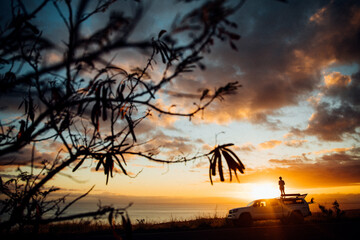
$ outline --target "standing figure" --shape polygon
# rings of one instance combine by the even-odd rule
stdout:
[[[285,182],[283,181],[281,175],[279,178],[279,187],[281,192],[281,196],[285,195],[285,188],[284,185],[285,187]]]

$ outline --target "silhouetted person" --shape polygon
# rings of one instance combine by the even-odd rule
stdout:
[[[285,182],[283,181],[281,175],[279,178],[279,187],[281,192],[281,196],[285,195],[285,188],[284,185],[285,187]]]

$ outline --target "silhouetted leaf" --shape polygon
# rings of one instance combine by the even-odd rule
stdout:
[[[167,32],[166,30],[161,30],[158,35],[158,39],[160,39],[163,34]]]
[[[241,161],[238,157],[232,150],[225,148],[224,149],[224,150],[230,153],[237,161],[242,170],[239,169],[241,173],[244,173],[245,167]]]
[[[215,152],[215,156],[217,156],[218,162],[218,169],[220,177],[221,182],[223,182],[225,180],[224,177],[222,166],[222,158],[220,152],[220,151],[218,148]]]
[[[29,98],[29,102],[28,115],[32,122],[34,122],[35,114],[34,106],[33,101],[33,100],[30,96]]]
[[[125,175],[128,175],[126,170],[125,169],[122,165],[120,161],[116,155],[114,155],[115,159],[116,159],[118,164],[122,171]],[[122,155],[123,154],[120,154],[124,161],[125,161]]]
[[[126,161],[123,155],[123,154],[120,153],[119,155],[120,155],[125,165],[127,165]],[[123,146],[125,146],[124,144]],[[129,148],[129,147],[128,146],[128,148]]]
[[[227,32],[228,36],[233,40],[238,40],[242,37],[238,34],[232,33],[231,32]]]
[[[123,84],[119,84],[116,93],[117,91],[117,99],[121,100],[119,101],[124,101],[123,90],[124,92],[125,87],[125,83],[121,83]]]
[[[101,156],[99,160],[99,161],[95,169],[97,171],[98,171],[100,167],[103,163],[103,160]]]
[[[235,145],[231,143],[229,144],[219,145],[208,153],[213,155],[209,159],[210,164],[209,171],[209,176],[211,184],[213,183],[212,179],[213,178],[211,177],[216,175],[216,170],[217,168],[219,173],[220,179],[221,182],[225,181],[223,170],[222,162],[222,158],[221,155],[223,155],[227,164],[229,172],[230,181],[232,181],[232,171],[234,171],[234,173],[237,179],[238,179],[237,172],[244,173],[245,166],[244,168],[244,166],[240,160],[236,155],[236,154],[229,149],[225,148],[233,145]],[[217,167],[216,169],[216,165],[217,163]]]
[[[98,102],[96,102],[93,107],[91,114],[91,120],[93,125],[97,131],[98,133],[99,131],[99,123],[100,107],[100,103]]]
[[[238,50],[235,44],[231,41],[230,40],[230,45],[233,50],[238,51]]]
[[[74,172],[82,165],[85,160],[86,156],[82,158],[79,162],[74,168],[72,171],[73,172]]]
[[[232,143],[227,143],[229,144],[224,144],[219,146],[219,148],[222,148],[220,149],[225,148],[230,146],[234,146],[234,144]]]
[[[160,47],[159,51],[161,55],[162,61],[165,65],[166,62],[166,59],[164,53],[164,52]]]
[[[134,141],[136,142],[137,141],[136,138],[134,130],[133,121],[132,123],[131,117],[125,114],[125,117],[128,123],[129,129]]]
[[[108,152],[105,157],[104,170],[105,176],[106,174],[106,184],[108,184],[109,174],[112,178],[113,177],[113,173],[114,163],[112,156],[113,157],[111,153],[109,152]]]
[[[107,99],[106,101],[107,95],[107,90],[108,92],[107,88],[103,87],[102,100],[102,108],[103,110],[102,115],[103,121],[106,121],[107,119]]]
[[[209,169],[209,177],[211,185],[213,185],[212,176],[212,167],[213,169],[212,164],[212,159],[209,157],[208,156],[210,166]]]
[[[212,158],[211,171],[212,169],[211,173],[212,171],[212,176],[216,176],[216,167],[217,159],[217,155],[214,154]]]
[[[209,89],[205,89],[204,91],[203,89],[202,97],[201,95],[200,100],[202,100],[206,97],[209,92]]]
[[[222,152],[222,153],[227,163],[229,171],[230,179],[231,182],[232,180],[232,170],[233,170],[235,174],[237,179],[238,179],[237,176],[236,170],[238,169],[237,166],[237,165],[233,158],[225,151]]]

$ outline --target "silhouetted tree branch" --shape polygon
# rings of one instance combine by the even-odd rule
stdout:
[[[0,97],[5,99],[15,93],[22,96],[22,100],[17,112],[17,121],[0,120],[0,158],[10,155],[33,143],[49,141],[56,141],[62,144],[64,157],[62,161],[54,160],[52,166],[43,170],[45,175],[32,181],[31,188],[28,184],[35,174],[26,175],[26,189],[15,187],[16,191],[22,192],[21,198],[16,199],[17,203],[12,205],[9,220],[3,226],[14,226],[22,219],[29,204],[34,202],[34,196],[45,193],[42,191],[52,178],[68,167],[72,167],[74,172],[86,161],[93,161],[97,163],[96,170],[103,169],[107,183],[116,167],[126,176],[126,156],[133,155],[157,162],[168,163],[186,162],[209,156],[211,176],[216,174],[216,164],[222,182],[224,178],[221,162],[221,152],[228,164],[230,179],[232,179],[231,170],[243,172],[244,166],[235,154],[228,149],[229,145],[216,146],[212,152],[187,157],[183,156],[173,160],[157,158],[153,153],[144,153],[137,149],[138,138],[135,131],[136,127],[153,112],[162,114],[192,118],[196,114],[204,110],[217,99],[222,100],[225,95],[232,94],[241,86],[236,82],[228,83],[213,90],[207,89],[197,96],[199,102],[195,104],[193,110],[172,111],[161,106],[156,102],[158,92],[181,75],[191,73],[195,68],[206,69],[201,61],[204,57],[204,52],[209,52],[216,39],[228,42],[230,47],[237,51],[235,43],[241,36],[232,31],[238,26],[227,18],[243,5],[244,0],[232,6],[224,1],[206,1],[203,5],[180,18],[175,20],[171,29],[161,30],[156,38],[132,39],[132,35],[144,14],[144,6],[140,1],[136,1],[132,14],[124,10],[111,12],[107,23],[99,29],[87,35],[81,30],[92,16],[105,12],[112,6],[114,0],[99,0],[91,3],[85,0],[75,1],[43,0],[31,12],[21,0],[12,0],[11,4],[12,18],[1,26],[0,33]],[[36,26],[32,21],[38,13],[51,6],[55,8],[67,31],[67,40],[45,38],[40,26]],[[124,49],[138,50],[148,58],[146,63],[130,70],[111,60],[111,54]],[[51,219],[39,219],[37,214],[32,215],[21,223],[46,223],[68,219],[70,217],[60,217],[72,203],[57,211],[58,217]],[[106,213],[112,214],[116,209],[108,208],[101,211],[72,217],[93,216]],[[149,71],[157,65],[161,65],[159,77],[153,78]],[[44,60],[49,54],[55,54],[58,59],[49,63]],[[190,36],[188,41],[179,40],[186,33]],[[2,194],[7,195],[8,189],[2,184]],[[62,201],[52,203],[54,209]],[[30,163],[34,167],[34,157]],[[56,190],[55,188],[46,195]]]

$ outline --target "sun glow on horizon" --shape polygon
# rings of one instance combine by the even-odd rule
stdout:
[[[256,183],[252,184],[250,194],[249,193],[250,196],[253,200],[257,199],[268,198],[273,198],[278,197],[280,196],[280,192],[276,184],[272,183],[264,182],[260,182],[262,183]]]

